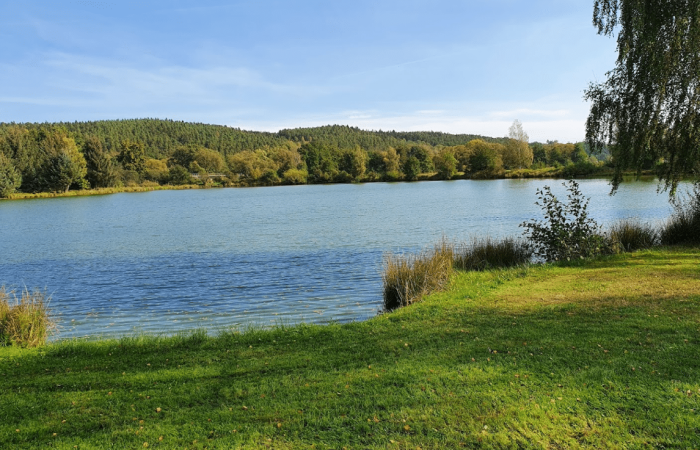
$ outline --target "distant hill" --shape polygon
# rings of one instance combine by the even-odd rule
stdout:
[[[58,127],[65,128],[76,140],[79,144],[88,136],[94,136],[100,139],[106,149],[113,152],[118,150],[120,142],[127,140],[143,142],[146,147],[147,154],[152,157],[162,157],[168,155],[179,146],[190,146],[205,147],[226,155],[237,153],[241,151],[277,146],[289,141],[299,142],[308,141],[315,141],[336,146],[342,149],[358,146],[367,151],[380,150],[403,145],[426,144],[433,146],[448,146],[461,145],[475,139],[481,139],[491,142],[503,142],[505,138],[496,138],[467,134],[453,134],[429,131],[425,132],[369,131],[355,127],[340,125],[332,125],[309,128],[284,129],[276,133],[252,131],[248,131],[226,126],[157,119],[127,119],[83,122],[33,123],[0,123],[0,135],[4,128],[16,125],[29,129],[50,129]]]

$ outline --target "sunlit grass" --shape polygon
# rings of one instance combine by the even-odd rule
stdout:
[[[32,199],[43,198],[68,197],[102,195],[118,193],[143,192],[162,190],[177,190],[198,189],[203,187],[199,185],[151,185],[145,186],[129,186],[106,188],[75,190],[71,190],[67,192],[49,192],[27,193],[14,193],[9,195],[8,200]]]
[[[423,301],[361,323],[284,327],[211,337],[202,332],[174,337],[142,337],[92,342],[67,341],[36,349],[0,348],[0,448],[145,448],[244,448],[315,449],[590,448],[698,448],[700,444],[700,359],[695,357],[700,340],[700,250],[675,248],[628,253],[562,266],[534,266],[478,272],[456,272],[446,291],[429,296]]]
[[[3,285],[0,289],[0,345],[12,345],[24,347],[35,347],[43,345],[56,327],[53,321],[50,317],[48,307],[49,299],[44,293],[36,290],[30,293],[26,288],[18,298],[13,292],[8,293]]]

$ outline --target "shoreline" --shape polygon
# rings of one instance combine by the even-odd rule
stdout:
[[[41,199],[106,195],[121,193],[132,193],[168,190],[183,190],[229,188],[266,187],[289,186],[282,184],[271,185],[238,183],[230,186],[216,185],[207,186],[200,184],[176,185],[148,185],[76,190],[65,192],[48,192],[26,193],[18,192],[11,194],[6,198],[0,198],[0,201]],[[383,183],[411,183],[425,181],[440,181],[473,180],[478,181],[508,179],[548,179],[557,180],[568,179],[562,174],[563,169],[547,168],[543,169],[532,169],[507,171],[497,174],[474,174],[477,176],[459,175],[447,180],[437,178],[435,174],[420,174],[416,181],[396,180],[366,180],[350,183],[323,183],[301,184],[297,185],[329,185],[346,184]],[[603,179],[612,177],[612,170],[605,170],[593,174],[577,176],[571,179]],[[646,171],[641,174],[641,178],[656,177],[652,171]],[[636,177],[636,173],[625,173],[624,177]]]
[[[447,291],[432,294],[420,302],[365,321],[339,325],[302,325],[211,336],[197,330],[171,337],[137,336],[95,341],[63,341],[36,349],[0,348],[0,388],[6,397],[0,406],[0,415],[7,418],[0,430],[0,448],[74,447],[249,448],[431,448],[526,447],[534,441],[546,447],[562,445],[602,448],[628,445],[696,448],[700,440],[698,362],[688,356],[698,343],[697,322],[700,317],[700,285],[696,275],[698,249],[677,247],[650,250],[567,264],[457,274]]]

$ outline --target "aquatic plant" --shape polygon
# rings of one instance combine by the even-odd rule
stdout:
[[[662,228],[660,232],[660,240],[662,244],[667,245],[690,244],[696,244],[700,243],[700,183],[695,182],[691,191],[684,194],[678,194],[676,198],[672,200],[674,211],[670,218]]]
[[[615,223],[611,226],[608,232],[608,237],[612,246],[620,250],[627,252],[650,248],[658,243],[659,239],[659,232],[652,226],[633,219],[627,219]]]
[[[444,239],[429,250],[425,250],[418,254],[390,254],[385,257],[382,277],[383,283],[383,297],[385,310],[389,311],[399,307],[406,306],[420,300],[423,296],[440,289],[446,285],[453,270],[453,264],[454,246]]]
[[[513,238],[506,238],[499,241],[487,237],[480,239],[474,238],[471,243],[464,243],[455,247],[454,256],[454,268],[469,271],[481,271],[496,268],[506,268],[526,264],[531,261],[532,251],[526,242]]]

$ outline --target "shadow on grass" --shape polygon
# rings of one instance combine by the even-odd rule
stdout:
[[[520,290],[516,284],[614,270],[634,279],[645,265],[669,278],[697,265],[697,250],[676,250],[659,255],[626,255],[593,261],[580,269],[571,265],[464,275],[455,282],[451,290],[368,322],[325,326],[306,325],[209,336],[202,331],[175,337],[141,337],[107,341],[58,343],[39,350],[0,354],[1,417],[12,418],[0,432],[0,447],[42,447],[56,432],[61,446],[86,445],[135,447],[163,436],[167,447],[262,447],[270,440],[283,449],[315,444],[317,448],[358,447],[385,448],[389,439],[414,446],[509,446],[537,442],[544,446],[598,446],[629,443],[683,447],[696,445],[700,421],[697,417],[700,361],[692,356],[698,344],[697,324],[700,319],[699,296],[619,303],[625,292],[610,292],[597,298],[595,309],[585,302],[564,302],[521,309],[493,301],[504,289]]]

